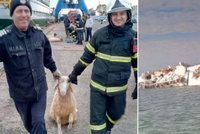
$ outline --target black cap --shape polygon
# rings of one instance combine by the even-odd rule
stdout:
[[[23,5],[27,6],[30,10],[31,15],[32,13],[32,9],[30,4],[28,0],[12,0],[10,4],[10,16],[12,16],[14,11],[17,6]]]
[[[109,14],[115,12],[123,11],[130,10],[132,9],[126,7],[118,0],[116,0],[114,5],[108,13]]]

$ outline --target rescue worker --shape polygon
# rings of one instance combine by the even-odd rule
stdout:
[[[66,36],[67,38],[69,35],[70,23],[70,19],[69,21],[67,14],[64,18],[64,23]]]
[[[83,38],[83,33],[84,27],[83,29],[84,25],[84,24],[81,18],[81,16],[82,15],[78,14],[76,20],[76,25],[77,39],[77,45],[82,45],[83,43],[82,44]]]
[[[4,29],[0,33],[0,62],[3,62],[9,88],[9,93],[11,97],[14,101],[15,106],[23,122],[24,126],[29,133],[34,134],[48,134],[45,125],[45,121],[44,117],[46,106],[47,89],[47,85],[44,67],[48,68],[52,72],[55,79],[59,78],[61,74],[57,69],[56,65],[52,57],[52,52],[50,44],[47,38],[41,30],[36,29],[30,25],[32,10],[30,3],[26,0],[12,0],[10,6],[10,15],[13,21],[13,24]]]
[[[77,84],[77,75],[78,77],[91,62],[95,59],[93,67],[90,88],[91,88],[90,99],[90,128],[92,134],[110,134],[113,127],[125,112],[126,102],[126,97],[127,83],[129,78],[131,74],[131,67],[132,65],[135,74],[137,74],[137,59],[136,32],[132,30],[131,13],[131,9],[127,8],[118,0],[117,0],[112,8],[108,13],[108,18],[109,24],[95,32],[91,40],[87,43],[83,54],[74,68],[69,77],[71,83]]]

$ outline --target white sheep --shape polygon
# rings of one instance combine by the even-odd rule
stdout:
[[[51,118],[57,123],[58,130],[58,134],[62,134],[61,125],[63,125],[69,123],[68,125],[68,129],[69,129],[76,123],[77,119],[77,113],[76,102],[75,98],[73,94],[73,90],[71,86],[71,83],[68,82],[69,79],[68,76],[61,76],[61,77],[58,81],[56,86],[55,87],[55,91],[52,103],[51,102],[50,114]]]

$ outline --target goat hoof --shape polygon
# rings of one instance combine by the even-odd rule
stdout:
[[[69,123],[67,128],[70,129],[72,129],[72,125],[73,124]]]

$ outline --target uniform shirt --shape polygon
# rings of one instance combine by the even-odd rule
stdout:
[[[83,23],[82,19],[80,19],[76,21],[76,30],[82,32],[83,32],[84,22]]]
[[[9,92],[11,97],[15,100],[21,101],[36,100],[38,99],[38,97],[42,91],[47,90],[47,86],[45,73],[44,66],[49,69],[53,72],[57,69],[54,61],[52,58],[52,52],[50,44],[47,38],[43,33],[43,32],[33,27],[29,26],[28,31],[24,33],[19,31],[15,26],[16,25],[12,25],[0,32],[0,61],[3,61],[4,67],[6,74],[9,87]]]

